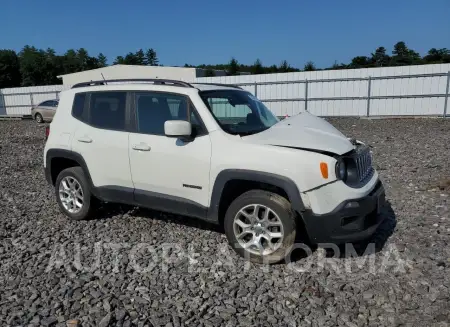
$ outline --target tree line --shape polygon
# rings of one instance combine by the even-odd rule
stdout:
[[[33,46],[26,45],[21,51],[17,53],[13,50],[0,50],[0,88],[27,86],[48,85],[61,84],[61,80],[56,76],[93,69],[100,68],[107,66],[107,58],[102,52],[96,56],[91,56],[86,49],[82,48],[77,50],[71,49],[60,55],[56,54],[55,50],[50,48],[46,49],[38,49]],[[134,53],[130,52],[124,56],[117,56],[113,63],[114,64],[145,65],[158,65],[159,61],[154,49],[151,48],[145,51],[142,48]]]
[[[61,80],[56,76],[108,66],[106,56],[100,52],[97,56],[91,56],[85,48],[71,49],[60,55],[50,48],[46,50],[27,45],[18,54],[13,50],[0,50],[0,88],[28,86],[60,84]],[[390,56],[385,47],[378,47],[374,52],[367,56],[356,56],[347,64],[335,62],[332,66],[319,70],[312,61],[308,61],[302,69],[293,67],[285,59],[278,65],[265,66],[259,58],[251,65],[240,64],[237,59],[233,57],[227,64],[202,64],[197,66],[185,64],[184,67],[204,68],[206,76],[215,76],[214,70],[225,70],[228,75],[251,74],[260,74],[339,69],[349,69],[379,67],[414,65],[442,63],[450,63],[450,50],[445,48],[439,49],[433,48],[423,57],[417,52],[407,47],[404,41],[400,41],[395,44]],[[160,66],[156,51],[151,48],[146,50],[140,49],[135,52],[130,52],[122,56],[117,56],[111,64],[145,65]]]
[[[251,65],[241,64],[233,57],[228,64],[214,65],[204,65],[194,66],[186,64],[185,67],[196,67],[206,69],[205,76],[214,76],[214,70],[226,70],[229,75],[238,75],[243,73],[258,74],[278,73],[323,70],[352,69],[364,68],[385,67],[415,65],[445,63],[450,63],[450,51],[446,48],[438,49],[434,48],[430,49],[426,55],[421,57],[419,53],[407,47],[406,42],[400,41],[395,44],[390,56],[385,47],[379,47],[372,53],[368,56],[356,56],[347,64],[335,62],[332,66],[322,69],[317,68],[313,61],[309,61],[304,65],[302,69],[293,67],[284,59],[279,65],[264,66],[259,58]]]

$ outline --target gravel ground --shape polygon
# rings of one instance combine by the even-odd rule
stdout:
[[[348,135],[363,140],[372,147],[376,164],[385,186],[389,203],[384,210],[385,222],[370,244],[356,244],[343,254],[344,248],[312,250],[307,259],[301,254],[310,252],[298,250],[290,262],[269,267],[250,264],[239,258],[229,248],[222,232],[215,227],[194,220],[141,209],[109,205],[100,210],[97,220],[70,222],[59,212],[54,196],[43,175],[42,159],[44,128],[30,121],[0,121],[0,326],[64,326],[72,318],[75,326],[355,326],[450,326],[450,219],[449,215],[450,175],[450,120],[434,119],[403,119],[379,120],[333,119],[332,123]]]

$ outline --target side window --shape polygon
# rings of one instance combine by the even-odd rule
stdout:
[[[164,135],[164,123],[169,120],[188,120],[188,101],[187,97],[181,95],[147,92],[143,92],[135,94],[135,103],[137,123],[137,132],[142,133],[160,135]]]
[[[125,130],[126,114],[126,92],[93,92],[90,96],[90,113],[89,122],[92,126],[105,129],[118,130]]]
[[[77,93],[75,95],[72,109],[72,113],[73,117],[74,117],[81,121],[86,122],[87,112],[87,108],[86,110],[85,105],[86,93]]]
[[[50,106],[54,108],[55,110],[57,108],[58,104],[58,102],[54,100],[53,100],[51,101],[50,102]]]
[[[40,104],[38,105],[41,106],[51,106],[51,102],[53,101],[45,101]]]
[[[200,118],[197,112],[195,111],[191,111],[190,117],[190,121],[192,125],[192,128],[196,136],[199,136],[207,134],[206,128],[204,127],[203,123]]]

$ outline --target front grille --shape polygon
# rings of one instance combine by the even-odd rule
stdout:
[[[372,166],[372,157],[370,152],[370,148],[366,146],[361,146],[357,148],[354,158],[356,167],[357,177],[360,183],[364,183],[370,179],[373,176],[374,170]]]

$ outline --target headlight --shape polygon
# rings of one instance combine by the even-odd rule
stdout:
[[[347,177],[347,168],[345,163],[344,160],[340,159],[339,159],[336,164],[336,177],[341,180],[343,180],[345,181]]]

